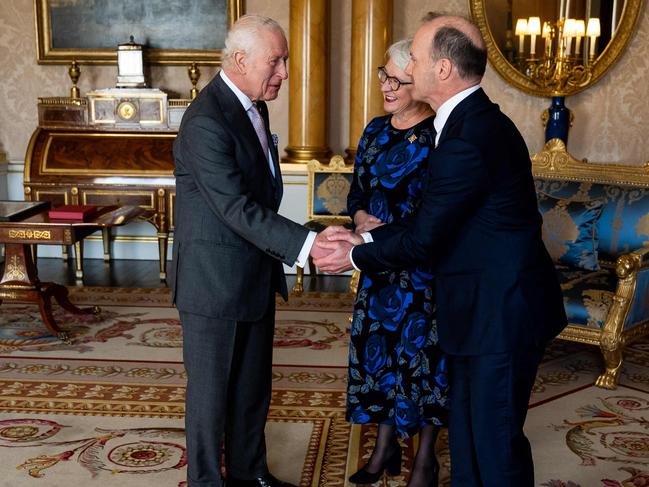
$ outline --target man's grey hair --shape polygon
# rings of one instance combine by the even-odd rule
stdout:
[[[254,14],[248,14],[241,17],[234,23],[229,31],[225,40],[225,47],[222,53],[222,65],[227,66],[233,63],[235,52],[242,51],[252,55],[262,46],[260,43],[260,32],[263,30],[274,30],[280,32],[285,38],[285,34],[280,24],[271,18]]]
[[[403,39],[396,42],[389,46],[385,54],[387,60],[391,60],[398,67],[402,70],[406,70],[405,69],[410,60],[410,48],[412,44],[412,38]]]

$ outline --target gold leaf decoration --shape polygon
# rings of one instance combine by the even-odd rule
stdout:
[[[561,201],[554,207],[548,211],[543,216],[543,225],[542,229],[543,235],[543,240],[552,258],[556,261],[565,254],[570,249],[565,241],[573,241],[577,239],[579,232],[578,227],[571,217],[566,207],[567,201]]]
[[[587,327],[601,328],[601,324],[605,322],[607,316],[613,300],[613,294],[609,291],[594,289],[589,289],[582,292],[583,301],[588,313]]]
[[[649,239],[649,214],[645,214],[642,218],[639,219],[635,229],[636,231],[636,235],[641,236],[645,236]],[[648,243],[642,242],[646,245]]]
[[[322,200],[324,207],[333,215],[339,215],[347,208],[347,198],[351,185],[350,181],[342,175],[337,173],[333,173],[326,178],[317,188],[317,197]]]

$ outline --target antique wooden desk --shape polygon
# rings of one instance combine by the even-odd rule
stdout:
[[[160,265],[160,279],[166,279],[166,264],[168,235],[173,229],[173,205],[175,193],[174,166],[172,147],[177,131],[166,128],[144,130],[109,128],[95,129],[91,127],[51,128],[39,127],[32,136],[25,156],[24,189],[26,200],[50,201],[55,206],[66,204],[115,205],[133,205],[148,210],[140,216],[154,225],[157,230]],[[108,228],[103,228],[104,260],[110,260],[110,234]],[[77,278],[82,277],[81,259],[77,257]]]
[[[61,330],[53,318],[51,304],[52,296],[66,310],[77,314],[98,313],[98,308],[79,309],[67,299],[68,291],[64,286],[53,283],[43,283],[39,281],[37,270],[30,246],[45,244],[73,245],[97,230],[124,224],[141,215],[145,210],[136,206],[107,206],[99,209],[95,216],[85,222],[63,221],[50,221],[46,210],[18,221],[0,221],[0,243],[5,243],[5,258],[4,271],[0,284],[0,302],[7,301],[34,302],[38,304],[42,318],[48,330],[62,341],[69,342],[69,337],[65,331]],[[0,215],[4,214],[3,208],[4,202],[0,201]]]

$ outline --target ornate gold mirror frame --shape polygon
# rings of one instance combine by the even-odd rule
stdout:
[[[585,89],[599,80],[611,67],[621,55],[627,46],[635,29],[643,7],[644,0],[627,0],[623,15],[619,22],[615,35],[611,40],[604,51],[597,57],[591,68],[592,75],[588,83],[582,86],[572,86],[568,92],[558,93],[549,88],[542,88],[511,64],[505,57],[494,40],[488,21],[488,15],[485,5],[489,0],[469,0],[472,18],[478,24],[487,46],[489,60],[496,71],[505,81],[529,94],[548,97],[572,95]]]

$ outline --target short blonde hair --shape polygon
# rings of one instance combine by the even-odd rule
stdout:
[[[274,30],[279,32],[286,38],[284,31],[278,22],[271,18],[260,15],[252,14],[248,14],[241,17],[233,24],[226,37],[225,42],[225,47],[222,54],[222,62],[225,67],[232,63],[235,53],[241,51],[252,54],[261,47],[260,43],[260,31],[265,30]]]
[[[390,45],[385,54],[387,60],[393,60],[391,61],[402,70],[406,70],[405,69],[410,60],[410,48],[412,44],[412,38],[400,40]]]

